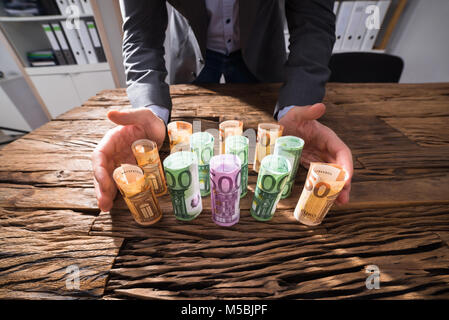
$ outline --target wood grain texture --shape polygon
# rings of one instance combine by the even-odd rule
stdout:
[[[28,185],[36,187],[64,187],[87,188],[93,187],[93,173],[90,171],[72,171],[66,170],[52,171],[47,171],[23,172],[21,171],[0,171],[0,183],[5,184],[17,184]]]
[[[40,188],[27,185],[0,184],[0,206],[6,208],[22,208],[45,209],[70,209],[98,211],[98,207],[93,188],[72,188],[66,187]]]
[[[0,228],[8,228],[12,227],[37,232],[56,232],[60,234],[67,234],[88,235],[94,220],[95,216],[71,210],[35,210],[31,211],[17,210],[9,210],[0,208]]]
[[[206,240],[165,240],[150,238],[143,240],[127,241],[112,270],[106,293],[113,296],[157,299],[264,298],[350,298],[354,297],[373,298],[436,298],[447,297],[449,280],[447,269],[449,262],[449,249],[436,234],[419,232],[393,236],[387,230],[358,235],[338,235],[324,234],[318,231],[306,237],[282,239],[259,238]],[[381,290],[368,290],[365,285],[367,275],[365,267],[373,264],[379,266]]]
[[[121,299],[136,298],[151,299],[322,298],[416,299],[449,298],[449,195],[446,187],[449,183],[449,148],[448,143],[449,83],[435,84],[328,84],[325,100],[327,111],[321,121],[333,129],[352,150],[355,167],[350,204],[332,208],[322,225],[311,228],[298,223],[292,213],[303,186],[307,170],[302,167],[296,179],[292,197],[281,201],[273,221],[265,223],[256,222],[250,215],[249,210],[257,176],[250,168],[248,196],[241,201],[241,218],[239,224],[229,228],[218,227],[211,220],[210,199],[204,198],[202,214],[192,222],[178,222],[173,215],[168,194],[159,200],[165,215],[158,224],[147,228],[138,227],[119,195],[111,212],[99,212],[92,183],[91,153],[102,137],[114,124],[107,119],[107,111],[130,108],[125,89],[105,90],[83,104],[0,150],[0,298],[37,299],[66,299],[83,298]],[[244,120],[244,129],[256,128],[259,122],[273,122],[272,112],[281,84],[260,84],[254,85],[228,84],[224,85],[177,85],[169,87],[173,103],[172,119],[192,122],[200,118],[202,129],[217,129],[220,121],[234,119]],[[73,264],[79,265],[81,274],[81,289],[75,292],[65,289],[66,268]],[[365,267],[371,264],[379,265],[381,273],[381,290],[367,290]],[[169,153],[167,140],[159,152],[163,160]]]
[[[383,118],[383,120],[393,127],[400,131],[409,138],[424,147],[431,147],[446,146],[449,142],[449,117],[439,117],[413,118],[407,117],[405,118]]]
[[[58,299],[95,298],[103,295],[109,271],[122,243],[122,239],[107,237],[91,237],[62,232],[38,232],[30,231],[20,227],[2,227],[0,243],[1,258],[0,263],[0,298]],[[77,266],[79,270],[79,289],[72,290],[65,285],[71,273],[66,271],[68,266]]]

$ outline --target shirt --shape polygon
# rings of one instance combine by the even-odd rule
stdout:
[[[206,9],[209,19],[209,23],[207,33],[207,49],[227,55],[240,49],[239,7],[239,0],[205,0]],[[147,107],[167,124],[169,116],[169,111],[165,108],[155,105]],[[288,106],[279,111],[276,119],[279,120],[294,106]]]
[[[240,39],[239,16],[239,0],[205,0],[206,9],[209,17],[209,22],[207,34],[207,49],[227,55],[240,49]]]

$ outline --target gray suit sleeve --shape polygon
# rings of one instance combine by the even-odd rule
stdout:
[[[335,40],[335,16],[333,12],[334,0],[286,0],[285,5],[285,10],[290,36],[290,53],[285,66],[286,79],[280,90],[278,102],[275,111],[275,118],[284,107],[293,105],[300,106],[310,105],[322,101],[325,94],[325,87],[330,75],[330,70],[328,66]]]
[[[164,0],[125,0],[121,2],[123,21],[123,29],[124,33],[123,48],[124,65],[126,74],[127,88],[128,96],[133,107],[147,107],[153,105],[166,109],[170,112],[172,105],[169,92],[169,87],[165,80],[167,73],[164,57],[165,52],[164,47],[165,33],[168,21],[166,4]],[[164,118],[163,114],[159,115],[154,111],[159,117]]]

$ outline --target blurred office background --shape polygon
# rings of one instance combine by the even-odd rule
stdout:
[[[125,87],[125,78],[122,64],[121,43],[122,33],[119,0],[33,0],[29,1],[11,0],[0,0],[0,128],[0,144],[26,132],[34,129],[63,113],[82,104],[87,99],[102,90]],[[449,0],[380,0],[378,1],[339,1],[335,8],[340,36],[338,48],[333,49],[335,53],[358,52],[384,53],[402,58],[404,67],[399,79],[401,83],[449,82]],[[371,34],[372,42],[368,41],[368,31],[363,30],[363,35],[357,37],[356,33],[361,24],[361,18],[354,16],[358,10],[356,6],[382,3],[386,11],[383,15],[381,28],[375,35]],[[85,27],[86,34],[70,34],[70,30],[64,30],[63,23],[71,12],[66,10],[66,6],[78,6],[81,20]],[[59,31],[66,32],[65,36],[70,52],[64,52],[63,44],[57,36]],[[51,35],[55,35],[56,43],[61,52],[54,51]],[[76,42],[82,51],[83,59],[77,59]],[[288,31],[286,26],[285,37],[288,44]],[[170,50],[167,40],[166,51]],[[86,50],[89,45],[94,50]],[[171,30],[167,30],[168,39]],[[281,7],[284,0],[279,0]]]

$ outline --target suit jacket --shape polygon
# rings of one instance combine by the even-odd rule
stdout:
[[[279,0],[239,0],[240,40],[243,59],[249,69],[260,82],[283,82],[274,112],[275,116],[284,107],[292,105],[308,105],[322,101],[325,93],[325,85],[330,75],[328,65],[335,39],[335,16],[333,12],[334,0],[285,0],[285,10],[290,36],[289,55],[286,54],[282,13]],[[127,92],[133,108],[155,105],[171,110],[172,105],[168,85],[165,81],[167,74],[164,43],[168,19],[166,0],[121,0],[124,25],[123,55],[128,87]],[[170,51],[166,55],[170,62],[170,83],[191,83],[203,68],[207,41],[208,17],[204,0],[167,0],[175,8],[170,19]]]

